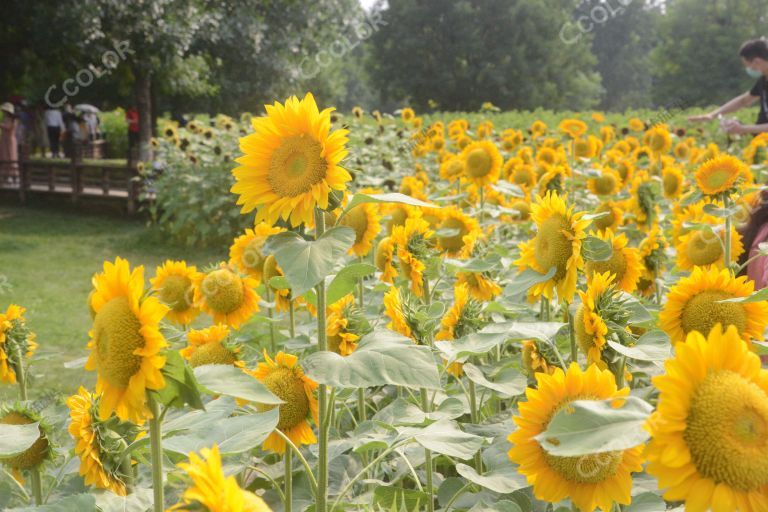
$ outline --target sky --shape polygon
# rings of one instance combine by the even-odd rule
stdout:
[[[365,10],[370,10],[376,1],[377,0],[360,0],[360,3]]]

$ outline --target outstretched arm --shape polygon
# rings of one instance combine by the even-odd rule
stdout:
[[[737,111],[753,104],[759,99],[759,96],[752,96],[750,91],[738,96],[716,109],[708,113],[689,117],[688,120],[693,122],[698,121],[710,121],[716,118],[720,115]]]

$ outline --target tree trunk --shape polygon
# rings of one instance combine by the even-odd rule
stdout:
[[[152,133],[151,83],[151,76],[149,71],[139,68],[135,69],[135,88],[136,102],[139,119],[139,161],[148,162],[152,159],[151,141]]]
[[[157,133],[157,129],[158,123],[157,123],[159,112],[157,104],[157,82],[152,81],[150,86],[151,124],[151,134],[153,135]]]

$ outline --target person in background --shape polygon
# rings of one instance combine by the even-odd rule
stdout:
[[[13,103],[7,102],[0,105],[0,110],[3,116],[0,126],[0,176],[5,181],[13,183],[18,181],[19,176],[18,169],[18,149],[16,132],[17,132],[18,119],[15,114],[15,109]]]
[[[74,110],[71,105],[67,105],[63,118],[66,129],[65,144],[64,149],[66,157],[71,158],[75,156],[75,152],[83,139],[80,125],[81,119]]]
[[[758,196],[757,202],[752,209],[749,220],[740,230],[744,247],[748,249],[741,256],[738,262],[742,269],[739,275],[745,275],[754,282],[756,290],[764,288],[768,285],[768,256],[759,255],[759,245],[768,241],[768,189],[764,189]]]
[[[44,111],[44,119],[48,136],[52,158],[59,158],[60,154],[60,139],[62,134],[66,130],[62,114],[58,108],[51,107]]]
[[[33,128],[32,117],[29,104],[23,99],[20,104],[16,105],[17,111],[17,115],[19,120],[17,128],[17,139],[19,147],[19,154],[22,159],[28,159],[30,152],[30,147]]]
[[[134,106],[128,106],[125,117],[128,124],[128,145],[129,153],[139,144],[139,116],[137,111]]]

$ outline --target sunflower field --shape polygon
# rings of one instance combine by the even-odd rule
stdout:
[[[768,510],[768,373],[760,359],[767,352],[768,292],[756,288],[751,264],[768,255],[768,248],[744,235],[754,209],[763,203],[768,137],[728,142],[716,133],[678,129],[654,120],[652,113],[632,118],[591,113],[567,117],[494,115],[492,104],[470,116],[421,116],[405,107],[395,117],[357,108],[346,116],[319,107],[309,94],[265,106],[265,114],[192,122],[183,128],[166,121],[154,142],[158,164],[143,170],[145,186],[155,194],[150,213],[170,236],[188,244],[223,244],[230,257],[199,268],[179,259],[149,270],[116,256],[94,275],[87,305],[93,324],[77,358],[96,378],[96,386],[60,399],[34,387],[27,374],[39,344],[22,304],[3,305],[0,315],[0,384],[18,388],[18,399],[0,407],[0,505],[10,510],[277,512],[292,511],[652,512],[669,510],[762,512]]]

